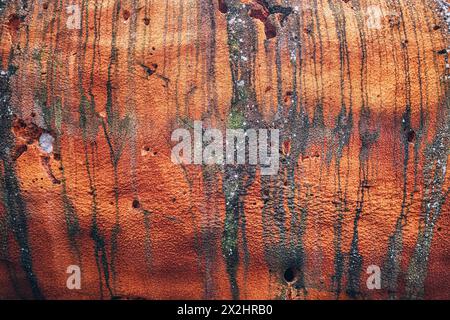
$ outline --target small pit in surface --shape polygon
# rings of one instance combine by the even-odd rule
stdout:
[[[139,209],[141,205],[140,204],[139,200],[135,199],[134,201],[133,199],[132,206],[134,209]]]
[[[291,283],[295,280],[296,276],[296,272],[294,268],[290,267],[291,268],[286,269],[283,276],[284,279],[287,283]]]

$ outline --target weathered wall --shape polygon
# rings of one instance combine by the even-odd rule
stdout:
[[[295,299],[342,298],[450,298],[449,255],[449,116],[447,52],[449,34],[441,1],[399,0],[311,0],[218,0],[90,0],[0,1],[1,83],[0,136],[1,177],[0,224],[0,298],[196,298],[291,298]],[[281,166],[278,176],[264,177],[252,166],[177,166],[170,161],[172,130],[189,126],[196,119],[211,127],[275,128],[282,129]],[[366,268],[372,264],[382,267],[382,290],[368,290]],[[80,265],[82,272],[82,290],[66,289],[68,265]],[[81,8],[81,30],[66,22],[74,17],[65,10],[70,4]]]

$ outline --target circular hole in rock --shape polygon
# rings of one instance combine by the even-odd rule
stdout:
[[[287,269],[286,270],[284,273],[284,280],[289,283],[293,282],[295,279],[296,274],[294,269],[291,267]]]
[[[132,206],[135,210],[136,209],[140,208],[140,203],[139,201],[135,199],[136,200],[133,200]]]

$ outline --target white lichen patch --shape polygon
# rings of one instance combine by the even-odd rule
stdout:
[[[44,133],[40,136],[39,141],[39,148],[45,153],[49,154],[53,152],[53,145],[55,140],[53,136],[48,133]]]

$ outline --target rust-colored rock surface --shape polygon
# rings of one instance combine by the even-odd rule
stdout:
[[[450,121],[448,47],[448,4],[439,0],[310,0],[127,0],[27,1],[0,1],[0,180],[0,298],[27,299],[371,299],[450,299],[449,252]],[[172,134],[177,128],[191,130],[195,121],[202,121],[204,129],[276,129],[280,131],[279,169],[276,175],[262,175],[260,165],[177,164],[171,160]],[[68,288],[67,283],[74,266],[80,267],[81,288]],[[375,286],[378,268],[382,288]]]

